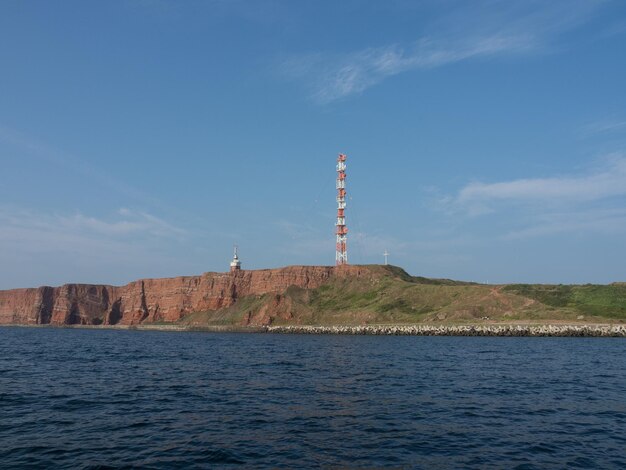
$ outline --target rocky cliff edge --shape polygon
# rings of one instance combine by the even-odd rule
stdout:
[[[42,287],[0,291],[0,324],[102,325],[130,325],[148,322],[176,322],[191,312],[219,310],[231,306],[241,297],[272,293],[279,294],[294,286],[305,289],[315,289],[332,278],[351,277],[369,277],[374,274],[370,268],[358,266],[290,266],[284,268],[260,270],[245,270],[229,273],[207,273],[197,276],[138,280],[121,287],[104,285],[68,284],[58,287]]]

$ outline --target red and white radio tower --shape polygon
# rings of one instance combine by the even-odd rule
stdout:
[[[348,264],[347,247],[347,234],[348,230],[345,222],[346,192],[345,188],[346,176],[345,170],[346,168],[346,154],[339,154],[337,161],[337,174],[336,187],[338,191],[337,200],[338,208],[336,226],[336,266]]]

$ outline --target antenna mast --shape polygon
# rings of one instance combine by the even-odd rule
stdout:
[[[348,264],[347,247],[347,234],[348,230],[346,226],[345,216],[346,198],[345,182],[346,178],[346,154],[339,154],[336,167],[337,173],[336,188],[338,192],[336,201],[338,205],[336,227],[336,266]]]

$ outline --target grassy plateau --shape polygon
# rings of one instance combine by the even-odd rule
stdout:
[[[315,289],[292,287],[281,293],[241,297],[230,307],[215,311],[195,312],[182,319],[180,323],[188,326],[293,324],[312,325],[430,323],[511,323],[518,322],[557,323],[561,322],[614,323],[626,322],[626,283],[615,283],[608,285],[553,285],[531,284],[492,285],[411,276],[399,267],[372,265],[367,267],[367,275],[356,277],[331,277],[328,282]]]

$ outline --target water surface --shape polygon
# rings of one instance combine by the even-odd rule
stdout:
[[[315,467],[319,466],[437,468],[449,467],[484,468],[626,468],[626,339],[568,338],[410,337],[245,334],[29,328],[0,328],[0,465],[4,468],[85,468],[138,466],[156,468],[235,466],[276,467]]]

